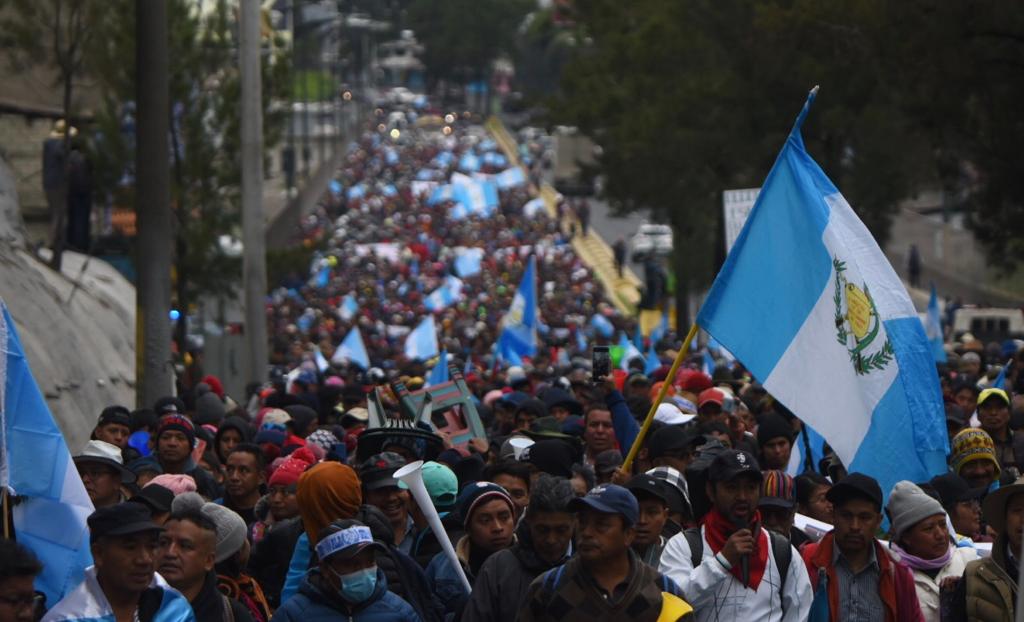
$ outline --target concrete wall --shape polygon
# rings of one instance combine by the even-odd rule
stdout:
[[[0,258],[0,296],[9,308],[34,376],[73,452],[77,451],[87,440],[102,408],[114,403],[133,408],[135,399],[135,289],[114,268],[99,260],[70,252],[64,253],[63,272],[58,274],[29,251],[25,241],[14,177],[6,162],[0,159]]]

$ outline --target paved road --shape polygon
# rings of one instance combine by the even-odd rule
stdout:
[[[591,213],[591,226],[611,247],[619,237],[624,238],[628,246],[639,225],[646,221],[647,213],[631,213],[621,218],[613,216],[611,209],[605,201],[590,196],[588,200]],[[630,256],[629,267],[642,279],[644,274],[643,263],[633,262]]]

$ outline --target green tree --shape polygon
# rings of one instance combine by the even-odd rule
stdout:
[[[803,132],[808,148],[839,187],[880,242],[885,242],[895,203],[906,196],[928,172],[929,146],[920,128],[905,113],[899,90],[884,80],[890,64],[883,52],[895,46],[896,26],[887,22],[886,2],[866,0],[810,1],[754,3],[747,0],[637,0],[626,4],[609,0],[584,0],[575,4],[576,38],[584,44],[563,73],[560,96],[550,109],[555,120],[579,126],[604,149],[599,161],[607,197],[618,210],[650,209],[655,218],[672,224],[677,235],[675,267],[681,304],[688,290],[709,285],[724,254],[721,230],[721,192],[725,189],[761,185],[810,86],[821,85],[821,93]]]
[[[172,204],[175,215],[175,249],[176,305],[184,310],[204,295],[233,296],[242,270],[239,259],[226,253],[219,242],[221,236],[237,236],[240,223],[240,108],[238,104],[240,89],[234,33],[234,16],[226,0],[219,0],[210,12],[200,15],[193,4],[184,0],[171,0],[168,9],[169,55],[173,62],[170,80],[171,111],[169,164],[171,168]],[[126,114],[130,116],[135,90],[134,46],[135,3],[131,0],[110,2],[112,18],[94,50],[106,104],[96,119],[100,136],[93,153],[100,192],[114,197],[117,203],[134,205],[146,197],[135,197],[130,175],[134,160],[134,135],[122,132]],[[271,40],[263,46],[270,52],[263,56],[264,137],[267,148],[280,142],[285,112],[271,103],[288,99],[289,66],[279,40]],[[184,339],[185,322],[179,322],[178,342]]]
[[[489,65],[503,53],[513,51],[516,29],[535,3],[528,0],[414,0],[408,9],[407,22],[425,48],[423,59],[431,85],[440,79],[467,82],[488,78]]]

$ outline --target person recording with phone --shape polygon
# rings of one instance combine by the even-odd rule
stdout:
[[[727,449],[715,457],[708,469],[707,494],[713,505],[699,529],[689,529],[674,536],[668,541],[661,555],[659,570],[680,585],[687,600],[695,609],[698,622],[717,620],[799,621],[807,619],[811,602],[811,588],[807,572],[798,553],[785,538],[762,528],[758,507],[763,476],[756,460],[749,452]]]

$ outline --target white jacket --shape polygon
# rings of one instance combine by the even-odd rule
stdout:
[[[89,566],[85,571],[85,577],[82,583],[69,593],[44,615],[41,622],[115,622],[115,615],[97,579],[95,566]],[[152,622],[197,622],[188,600],[176,590],[169,586],[159,573],[154,573],[154,578],[150,585],[151,588],[161,588],[162,598],[159,608],[152,617]]]
[[[660,572],[674,580],[681,588],[687,602],[694,608],[697,622],[737,621],[750,622],[802,622],[808,619],[812,598],[812,591],[806,567],[796,549],[791,547],[792,556],[785,582],[784,591],[780,596],[780,573],[766,532],[762,529],[760,545],[767,547],[769,552],[766,570],[756,592],[743,585],[715,559],[702,526],[701,533],[703,543],[702,562],[695,570],[692,565],[690,546],[682,532],[670,539],[662,553],[659,568]]]
[[[913,570],[913,577],[922,615],[925,622],[940,622],[940,585],[945,578],[952,577],[962,578],[967,563],[980,558],[974,548],[954,548],[952,558],[940,571],[933,580],[925,571]],[[894,551],[890,550],[890,554],[894,559],[899,560],[899,555]]]

